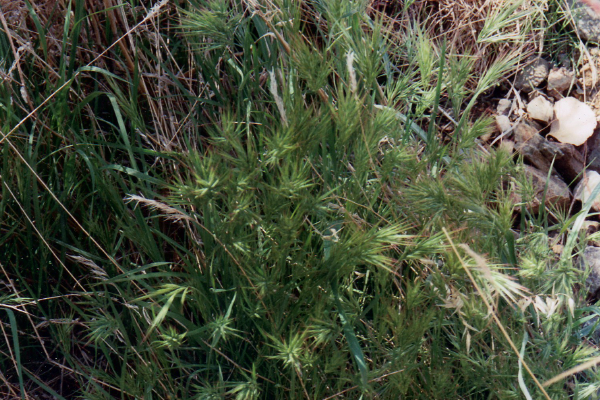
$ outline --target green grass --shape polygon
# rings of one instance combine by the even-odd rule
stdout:
[[[575,229],[582,219],[533,216],[525,212],[527,183],[510,153],[481,147],[476,139],[490,131],[490,119],[472,112],[478,100],[515,71],[545,15],[539,10],[522,11],[520,3],[509,4],[485,24],[469,55],[485,49],[491,56],[482,64],[464,55],[451,39],[432,35],[423,15],[405,12],[394,33],[384,18],[367,12],[366,2],[344,0],[231,2],[225,0],[165,2],[152,9],[140,1],[115,1],[113,9],[94,8],[77,0],[47,16],[28,6],[30,33],[14,26],[0,34],[0,51],[7,80],[0,87],[1,152],[0,268],[0,398],[35,398],[50,394],[58,398],[112,399],[407,398],[593,398],[599,388],[597,372],[591,368],[541,389],[540,384],[599,355],[583,338],[583,322],[600,313],[579,288],[585,279],[572,258],[587,242]],[[565,242],[569,250],[559,257],[552,252],[552,240]],[[503,49],[516,43],[522,51],[509,56]],[[439,129],[454,114],[451,134]],[[514,190],[523,194],[523,204],[510,201]],[[494,37],[495,24],[500,24],[503,34]]]

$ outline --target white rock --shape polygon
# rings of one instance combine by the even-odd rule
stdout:
[[[555,119],[552,123],[549,135],[555,137],[559,142],[572,144],[578,146],[583,144],[593,133],[597,123],[594,111],[586,104],[572,97],[567,97],[556,102],[554,106],[554,111]]]
[[[498,101],[497,110],[497,114],[500,115],[507,115],[509,112],[512,106],[512,101],[511,101],[507,99],[502,99]]]
[[[502,115],[498,115],[495,117],[497,129],[502,133],[503,133],[507,131],[512,128],[512,124],[508,116]]]
[[[538,96],[528,103],[527,107],[527,111],[530,117],[535,120],[541,121],[548,122],[552,119],[554,112],[553,108],[553,104],[542,96]]]
[[[501,150],[502,150],[510,154],[514,153],[515,143],[509,140],[505,140],[507,141],[503,141],[498,145],[498,149]]]
[[[596,186],[596,185],[600,184],[600,174],[594,171],[588,171],[584,173],[583,179],[580,182],[575,188],[574,197],[584,203],[590,198],[592,193]],[[596,198],[592,205],[592,209],[596,211],[600,211],[600,195],[595,197]]]

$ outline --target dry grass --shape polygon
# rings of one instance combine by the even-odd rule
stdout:
[[[450,392],[471,395],[455,382],[476,382],[480,391],[508,390],[518,359],[557,369],[556,361],[529,349],[525,357],[514,354],[489,319],[490,304],[482,303],[443,239],[440,226],[452,231],[452,240],[469,242],[469,260],[508,330],[523,323],[499,307],[512,304],[525,290],[500,260],[507,252],[516,260],[515,246],[503,248],[506,236],[512,238],[513,206],[503,206],[501,184],[513,167],[504,154],[461,160],[488,126],[452,118],[453,94],[460,98],[455,107],[470,119],[471,99],[516,71],[501,68],[490,74],[510,54],[526,55],[542,51],[544,35],[539,28],[546,2],[520,1],[506,14],[505,1],[424,1],[372,0],[369,15],[384,22],[383,34],[360,12],[323,17],[318,5],[340,3],[302,1],[295,10],[279,8],[279,0],[216,1],[241,18],[246,33],[212,51],[197,47],[223,39],[222,32],[205,32],[214,20],[210,10],[197,20],[198,42],[180,24],[184,16],[174,2],[142,3],[136,9],[123,0],[33,1],[31,15],[23,2],[0,0],[2,23],[15,62],[1,72],[15,103],[14,121],[7,119],[2,175],[0,242],[8,260],[0,278],[0,312],[15,313],[19,323],[1,321],[0,357],[8,368],[0,373],[0,398],[44,398],[52,389],[65,396],[143,398],[150,389],[157,398],[238,398],[276,397],[308,398],[409,393],[435,399]],[[479,371],[451,367],[455,351],[482,371],[502,373],[492,388]],[[462,136],[439,142],[437,109]],[[78,4],[83,29],[78,31],[67,5]],[[387,77],[381,71],[389,55],[396,69]],[[448,66],[458,65],[466,71],[459,80]],[[36,355],[37,359],[18,360],[19,351]],[[468,322],[467,351],[461,348]],[[444,333],[432,328],[435,320],[444,326]]]
[[[401,13],[398,6],[385,8],[378,7],[381,1],[374,0],[370,3],[375,16],[383,21],[387,33],[396,43],[401,44],[406,40],[405,32],[418,29],[439,48],[445,40],[447,57],[458,56],[473,59],[472,78],[468,83],[469,89],[474,90],[477,85],[477,80],[496,62],[509,54],[521,54],[525,59],[529,55],[539,53],[543,50],[544,31],[538,26],[548,8],[547,1],[518,0],[509,2],[502,0],[415,0]],[[508,14],[513,20],[502,17],[511,2],[515,10]]]

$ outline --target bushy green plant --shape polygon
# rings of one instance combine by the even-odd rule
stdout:
[[[450,398],[593,397],[597,389],[595,373],[589,371],[542,389],[539,384],[594,357],[597,351],[581,342],[585,322],[598,311],[587,307],[576,287],[584,281],[569,253],[558,259],[550,250],[549,234],[566,235],[575,219],[554,227],[527,214],[510,193],[523,185],[512,157],[506,152],[482,149],[475,140],[489,131],[490,120],[470,113],[478,98],[515,69],[515,58],[497,58],[472,89],[466,87],[474,72],[473,63],[459,57],[447,41],[434,40],[414,25],[402,28],[403,43],[394,40],[368,10],[366,1],[182,1],[177,7],[161,2],[152,10],[133,0],[96,13],[82,1],[71,2],[63,22],[63,44],[57,53],[47,28],[53,17],[28,8],[33,26],[29,46],[14,54],[10,42],[18,39],[16,27],[0,36],[4,68],[14,62],[28,73],[21,76],[15,68],[0,90],[2,155],[0,213],[1,316],[0,373],[7,397],[36,396],[45,391],[58,398],[236,398]],[[437,123],[448,115],[447,104],[455,115],[453,135],[442,134]],[[93,52],[102,42],[115,44],[101,57],[84,57],[82,47]],[[507,25],[524,16],[510,4]],[[578,249],[577,233],[569,233],[571,249]],[[39,50],[56,58],[45,64],[38,55]],[[523,220],[519,238],[515,229],[516,216]],[[393,65],[392,60],[411,60],[407,65]]]

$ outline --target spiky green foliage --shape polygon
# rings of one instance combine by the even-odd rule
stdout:
[[[17,39],[18,26],[0,36],[4,66],[19,65],[0,89],[2,161],[0,211],[1,318],[0,373],[5,397],[43,396],[95,399],[126,398],[256,399],[263,398],[513,398],[546,396],[527,370],[541,382],[594,357],[597,352],[580,339],[593,331],[586,324],[599,310],[587,306],[576,288],[585,281],[568,253],[559,258],[551,250],[550,234],[565,235],[575,220],[552,226],[522,211],[511,192],[525,193],[525,185],[509,153],[480,149],[475,139],[489,131],[490,120],[470,114],[476,100],[514,69],[515,58],[498,59],[471,90],[472,62],[453,53],[448,42],[435,40],[418,28],[402,26],[403,41],[390,40],[363,1],[183,1],[176,7],[163,1],[151,10],[134,1],[99,11],[78,0],[60,13],[41,16],[30,6],[31,46],[14,52],[9,42]],[[596,373],[588,371],[545,388],[551,398],[592,397],[597,389]],[[526,15],[510,6],[493,20],[508,27]],[[447,109],[457,115],[452,136],[443,134],[437,127]],[[47,29],[61,22],[62,46],[58,46]],[[577,232],[570,232],[572,249],[578,250]],[[514,218],[522,219],[519,237]]]

